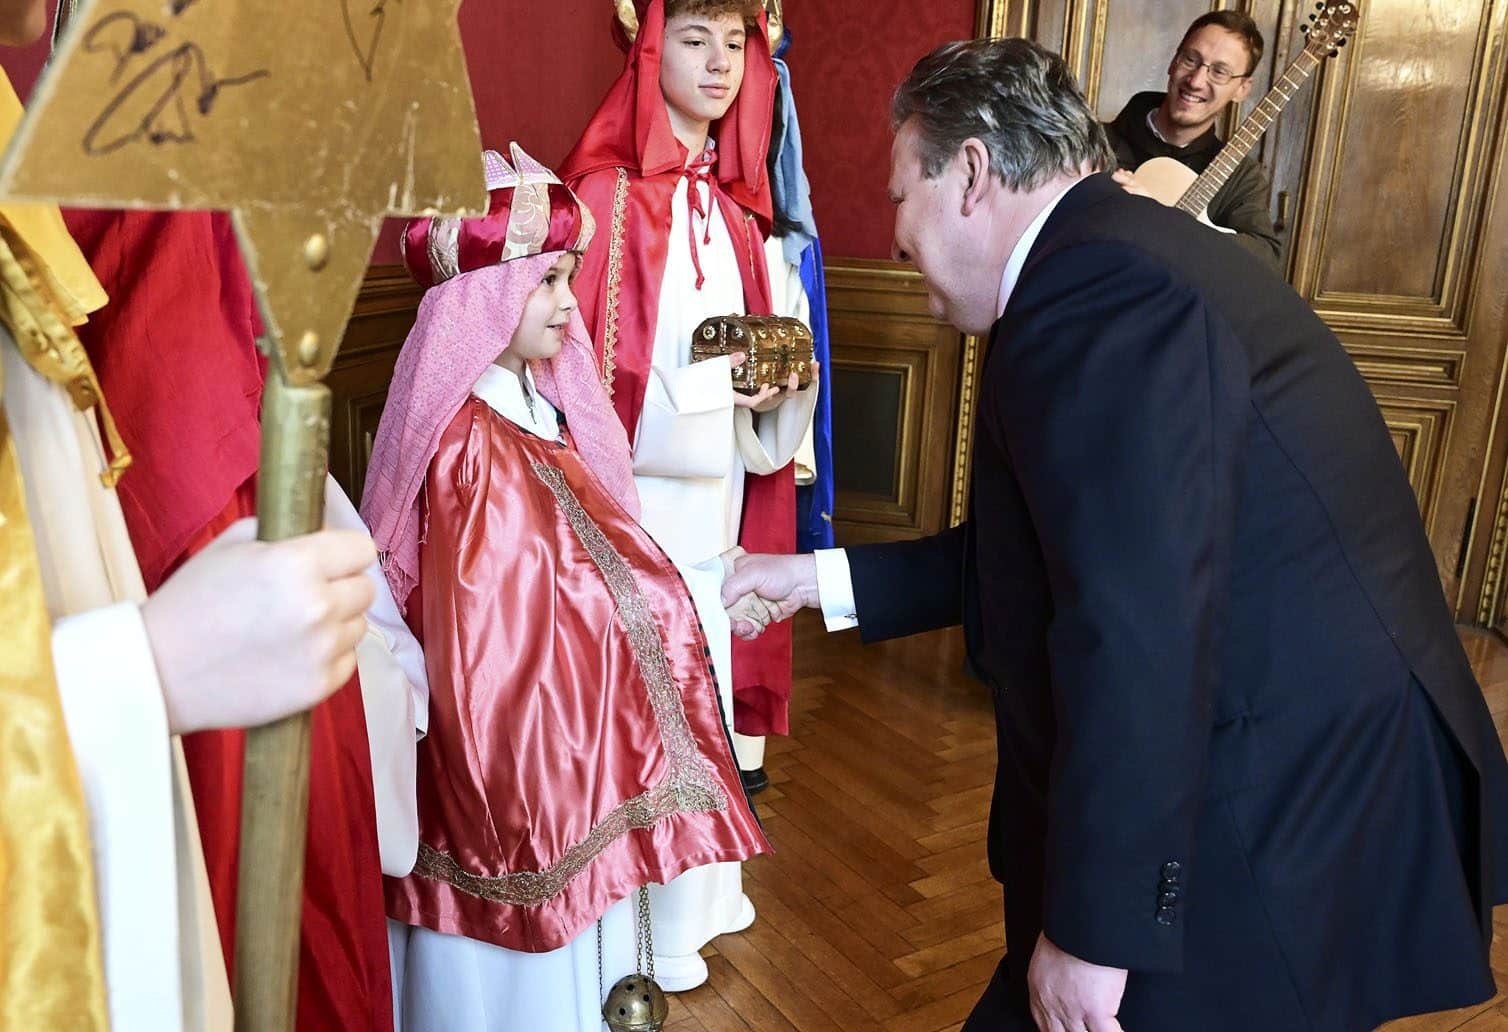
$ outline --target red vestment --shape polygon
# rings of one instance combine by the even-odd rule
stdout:
[[[110,296],[110,303],[79,330],[134,461],[117,492],[149,592],[235,520],[255,514],[255,476],[259,453],[259,408],[264,364],[253,343],[261,325],[229,220],[221,214],[72,210],[65,220]],[[392,1006],[371,771],[360,688],[354,680],[313,712],[308,825],[297,1027],[304,1032],[344,1029],[383,1031],[392,1029]],[[187,735],[183,741],[225,958],[233,973],[243,734],[230,729]]]
[[[673,134],[659,79],[664,30],[664,0],[640,3],[640,29],[624,69],[561,168],[560,176],[593,212],[599,230],[583,259],[574,287],[614,406],[631,438],[636,433],[649,376],[671,225],[671,201],[690,155]],[[773,208],[766,165],[777,79],[761,18],[760,31],[749,33],[742,88],[725,117],[712,127],[717,154],[711,189],[734,244],[749,314],[770,314],[772,306],[763,246]],[[792,638],[789,623],[772,626],[756,641],[733,640],[734,724],[739,732],[753,736],[788,733]],[[795,490],[793,466],[767,476],[747,475],[738,544],[750,553],[792,553],[795,549]]]
[[[633,889],[709,863],[747,859],[769,848],[747,803],[726,735],[709,651],[688,590],[671,561],[595,477],[572,446],[535,437],[472,396],[452,418],[426,473],[419,585],[408,606],[421,622],[431,695],[428,734],[418,747],[419,861],[412,876],[388,881],[389,912],[400,921],[518,951],[545,952],[567,945]]]

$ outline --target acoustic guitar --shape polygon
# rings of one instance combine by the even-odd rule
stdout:
[[[1302,30],[1307,38],[1302,51],[1201,174],[1171,157],[1155,157],[1141,164],[1134,173],[1135,181],[1160,202],[1207,221],[1207,206],[1308,77],[1329,57],[1335,56],[1356,30],[1360,12],[1355,0],[1330,0],[1319,3]]]

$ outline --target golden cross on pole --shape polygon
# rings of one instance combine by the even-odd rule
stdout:
[[[309,532],[322,525],[331,397],[321,381],[332,365],[384,215],[480,213],[486,202],[474,108],[456,21],[460,0],[83,0],[0,168],[0,196],[89,207],[230,209],[268,332],[263,346],[272,360],[263,406],[263,455],[259,481],[259,536],[268,541]],[[293,1027],[308,783],[308,713],[248,733],[238,899],[235,998],[238,1030],[282,1032]]]

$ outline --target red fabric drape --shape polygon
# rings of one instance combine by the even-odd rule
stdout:
[[[155,589],[192,536],[220,512],[239,485],[255,473],[259,459],[259,406],[265,365],[254,344],[261,325],[228,216],[201,212],[184,213],[66,210],[66,223],[111,299],[79,329],[134,463],[117,489],[149,591]]]

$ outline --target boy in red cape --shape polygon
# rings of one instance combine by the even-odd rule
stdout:
[[[763,244],[773,210],[766,165],[777,79],[769,48],[766,19],[760,0],[635,0],[632,19],[620,2],[620,26],[634,37],[625,68],[562,168],[561,176],[594,212],[603,230],[585,256],[576,288],[614,407],[633,443],[634,474],[643,507],[641,522],[676,563],[695,564],[740,545],[749,552],[795,551],[795,492],[791,461],[812,418],[817,389],[774,384],[752,398],[732,391],[730,358],[690,363],[691,334],[704,318],[738,313],[769,314],[772,304]],[[706,980],[698,950],[716,935],[746,927],[754,918],[737,865],[716,865],[691,871],[654,893],[656,971],[666,990],[685,990]],[[791,670],[791,632],[783,625],[756,642],[734,642],[731,708],[742,769],[758,768],[755,736],[787,733]]]

